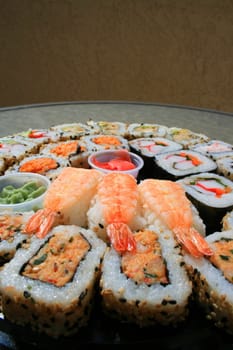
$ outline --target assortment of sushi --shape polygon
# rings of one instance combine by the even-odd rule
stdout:
[[[24,326],[30,326],[32,330],[55,338],[72,335],[88,324],[97,292],[104,313],[122,322],[133,323],[140,327],[177,325],[185,321],[189,314],[189,302],[193,299],[202,306],[206,315],[216,325],[233,334],[232,264],[233,260],[233,195],[232,166],[233,146],[219,140],[212,140],[206,135],[175,127],[171,128],[158,124],[111,122],[90,120],[86,123],[70,123],[52,126],[48,129],[31,130],[0,138],[0,176],[16,172],[35,172],[47,176],[51,183],[46,193],[42,209],[28,212],[0,212],[0,292],[2,300],[2,310],[4,317],[13,323]],[[138,178],[119,172],[105,174],[90,168],[87,159],[91,153],[108,149],[123,149],[140,155],[144,161],[144,166]]]

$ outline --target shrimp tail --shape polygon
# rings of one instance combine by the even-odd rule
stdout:
[[[204,255],[209,256],[213,254],[213,252],[209,246],[207,242],[201,234],[193,228],[192,228],[187,232],[185,232],[183,228],[176,228],[174,231],[175,235],[177,239],[191,255],[197,258],[198,258]]]
[[[122,253],[128,251],[135,251],[136,249],[136,242],[133,235],[132,231],[130,229],[127,224],[123,223],[112,223],[107,226],[107,234],[109,238],[112,245],[117,252]]]
[[[49,231],[54,225],[56,220],[57,214],[57,213],[49,209],[40,209],[34,214],[32,216],[25,225],[24,232],[28,234],[36,234],[37,238],[42,238],[46,236],[46,235]]]

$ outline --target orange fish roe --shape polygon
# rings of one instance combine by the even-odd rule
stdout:
[[[26,162],[20,166],[19,171],[22,172],[31,172],[36,173],[43,174],[48,171],[57,168],[57,162],[53,159],[45,157],[40,157],[42,158],[33,159]]]
[[[77,153],[76,152],[78,148],[78,141],[72,141],[70,142],[66,142],[58,144],[58,145],[51,149],[51,153],[53,153],[57,155],[58,156],[66,157],[73,153]]]
[[[102,136],[93,138],[92,141],[97,144],[103,144],[115,146],[120,146],[121,144],[120,140],[117,138],[113,136],[111,136],[105,135],[107,136]]]
[[[165,262],[162,256],[161,251],[160,243],[158,241],[158,236],[152,231],[147,230],[145,231],[140,231],[134,234],[135,239],[137,244],[137,249],[133,252],[126,252],[122,257],[122,270],[128,277],[132,279],[137,283],[144,283],[148,284],[161,283],[168,283],[168,279],[166,273],[166,267]]]

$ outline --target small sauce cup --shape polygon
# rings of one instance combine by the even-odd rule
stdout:
[[[118,172],[122,173],[131,174],[134,178],[138,178],[137,177],[144,164],[144,162],[142,158],[136,154],[128,151],[124,149],[125,150],[113,150],[97,151],[92,153],[88,158],[88,163],[91,168],[98,170],[105,173]],[[136,167],[133,168],[128,170],[124,170],[106,169],[104,166],[104,164],[116,159],[121,159],[122,155],[123,159],[125,154],[127,154],[131,163]],[[102,168],[99,163],[104,163]]]

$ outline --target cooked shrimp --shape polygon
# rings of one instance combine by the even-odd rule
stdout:
[[[156,218],[160,219],[164,225],[174,232],[175,236],[179,243],[181,243],[188,252],[195,257],[199,257],[203,255],[212,255],[212,251],[203,237],[197,232],[193,226],[193,221],[192,212],[189,200],[186,196],[184,191],[180,184],[167,180],[146,179],[139,184],[138,187],[143,206],[156,216]]]
[[[121,252],[130,251],[134,251],[136,247],[136,243],[132,232],[129,225],[136,214],[138,203],[138,192],[136,180],[132,175],[114,172],[104,175],[99,184],[96,199],[96,205],[94,211],[99,211],[100,209],[106,231],[111,243],[117,252]]]
[[[27,223],[25,229],[26,233],[35,234],[40,238],[44,237],[52,227],[61,224],[75,224],[81,226],[86,226],[87,222],[86,214],[90,204],[91,199],[94,195],[96,191],[99,179],[102,177],[102,173],[93,169],[89,169],[66,167],[61,172],[57,178],[53,181],[45,195],[45,199],[43,205],[43,209],[37,211],[30,219]]]

